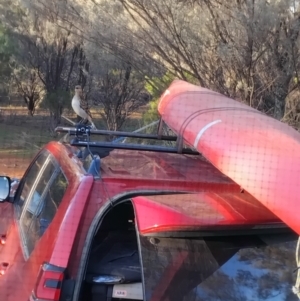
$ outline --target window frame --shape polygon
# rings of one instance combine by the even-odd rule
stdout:
[[[54,167],[54,169],[49,179],[49,180],[44,188],[37,207],[42,207],[37,211],[43,212],[42,203],[46,196],[49,189],[59,174],[61,173],[65,179],[68,190],[69,183],[68,179],[57,161],[51,153],[47,150],[41,151],[30,165],[28,169],[24,175],[18,188],[19,188],[16,194],[15,210],[16,214],[16,222],[18,230],[20,237],[20,243],[24,258],[27,261],[34,250],[36,245],[38,241],[44,234],[36,241],[32,250],[29,250],[27,239],[28,232],[31,227],[33,222],[33,218],[36,218],[36,215],[31,219],[29,227],[25,230],[23,225],[22,227],[21,221],[25,214],[30,203],[31,203],[33,195],[42,177],[42,176],[48,165],[52,163]],[[28,175],[36,162],[42,155],[46,155],[46,159],[43,163],[31,187],[26,200],[22,207],[20,207],[19,201]]]

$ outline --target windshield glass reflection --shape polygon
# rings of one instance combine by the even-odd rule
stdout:
[[[142,257],[144,268],[146,300],[176,300],[186,301],[190,300],[233,301],[250,301],[259,300],[282,301],[288,300],[293,301],[299,300],[292,290],[296,280],[296,268],[295,253],[297,240],[265,246],[261,242],[259,247],[255,247],[254,240],[248,237],[235,238],[251,243],[240,250],[240,243],[222,241],[213,243],[200,239],[151,238],[141,237],[142,249]]]

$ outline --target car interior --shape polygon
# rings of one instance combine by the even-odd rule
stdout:
[[[136,232],[134,224],[134,211],[132,202],[128,201],[114,207],[104,218],[95,236],[92,244],[83,285],[81,292],[81,301],[112,300],[143,300],[143,295],[141,275],[141,268],[139,256]]]
[[[134,210],[132,202],[128,200],[112,208],[103,219],[93,239],[85,272],[84,280],[80,292],[80,301],[121,300],[144,300],[143,292],[142,275],[138,242],[134,219]],[[186,236],[178,239],[174,238],[159,238],[160,244],[156,246],[151,243],[141,242],[143,250],[143,259],[144,269],[157,271],[150,282],[159,283],[162,275],[158,272],[161,266],[168,257],[164,252],[176,252],[179,246],[191,248],[186,262],[178,272],[178,277],[174,277],[172,287],[179,288],[187,294],[195,294],[195,300],[199,300],[200,296],[195,292],[207,287],[213,279],[219,275],[221,270],[214,273],[216,269],[205,263],[206,257],[204,253],[200,256],[194,256],[195,251],[198,255],[197,246],[203,245],[201,241],[205,242],[207,253],[212,255],[219,267],[224,266],[225,272],[232,264],[234,268],[236,258],[243,258],[243,250],[250,256],[254,252],[260,252],[263,259],[267,262],[268,255],[271,250],[281,256],[280,244],[294,241],[299,237],[287,227],[275,229],[258,229],[258,233],[248,233],[233,235],[220,235],[214,236],[198,233],[201,237],[190,237]],[[191,291],[191,282],[184,291],[183,279],[187,275],[194,276],[193,291]],[[205,277],[201,274],[203,266],[210,271]],[[145,291],[151,292],[151,283],[146,284]],[[275,245],[275,249],[265,249],[265,246],[271,246]],[[175,290],[174,293],[177,297],[181,294]],[[294,249],[292,244],[287,250]],[[166,243],[169,248],[163,248]],[[145,251],[148,244],[150,249]],[[240,250],[237,256],[232,257]],[[286,272],[289,276],[289,267]],[[249,268],[245,266],[246,272]],[[148,241],[148,237],[143,239]]]

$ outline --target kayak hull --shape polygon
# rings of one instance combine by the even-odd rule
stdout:
[[[178,135],[182,136],[185,142],[194,147],[208,160],[223,173],[239,184],[295,231],[300,235],[300,216],[297,211],[300,198],[299,190],[300,182],[300,133],[287,125],[264,114],[244,104],[212,91],[178,80],[173,82],[160,99],[158,110],[165,123]]]

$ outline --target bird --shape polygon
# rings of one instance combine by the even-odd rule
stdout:
[[[88,105],[87,101],[83,98],[83,93],[82,88],[80,85],[76,85],[75,88],[75,94],[73,98],[72,99],[72,107],[75,113],[82,118],[82,121],[80,123],[87,120],[90,122],[92,128],[95,129],[96,129],[96,127],[92,120],[92,116],[90,111]]]

